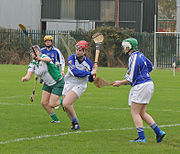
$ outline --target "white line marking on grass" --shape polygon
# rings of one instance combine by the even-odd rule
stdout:
[[[17,95],[15,96],[10,96],[4,97],[0,97],[0,99],[6,99],[13,98],[17,98],[21,97],[32,96],[30,95]]]
[[[26,104],[20,103],[0,103],[0,105],[13,105],[18,106],[16,105],[23,106],[27,106],[38,105],[40,104],[35,104],[31,103],[27,104],[29,103]]]
[[[90,130],[80,131],[66,132],[58,134],[50,135],[43,135],[34,137],[24,138],[18,138],[13,140],[5,141],[0,141],[0,144],[6,144],[22,141],[32,140],[39,139],[53,137],[55,137],[74,134],[88,133],[99,132],[111,131],[115,131],[128,130],[136,129],[133,127],[127,127],[127,128],[111,129],[100,129]],[[168,125],[160,125],[159,127],[165,128],[169,127],[173,127],[180,126],[180,124],[172,124]],[[151,127],[145,127],[143,128],[148,128],[148,129]]]
[[[121,108],[107,107],[103,106],[99,107],[95,106],[82,106],[80,107],[88,108],[101,109],[116,110],[130,110],[130,108]],[[21,103],[23,104],[19,103],[0,103],[0,105],[14,105],[27,106],[25,105],[30,106],[35,106],[40,104],[34,103],[27,103],[25,104]],[[151,111],[166,112],[180,112],[180,111],[176,110],[166,109],[168,110],[161,110],[151,109],[147,109],[147,111]]]
[[[15,98],[26,97],[30,97],[32,95],[14,95],[16,96],[12,96],[0,97],[0,99],[8,99]],[[38,96],[38,93],[35,95]]]

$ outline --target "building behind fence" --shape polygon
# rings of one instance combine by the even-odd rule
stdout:
[[[16,29],[20,23],[31,29],[52,30],[74,30],[81,29],[84,31],[88,31],[96,28],[96,27],[104,25],[113,26],[115,25],[115,16],[116,12],[115,8],[116,0],[4,0],[0,7],[1,12],[0,17],[0,27]],[[157,11],[157,5],[155,5],[155,0],[119,0],[119,23],[120,27],[125,27],[133,29],[137,32],[152,32],[154,28],[154,18],[155,8]]]

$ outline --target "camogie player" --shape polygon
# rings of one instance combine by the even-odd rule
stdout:
[[[80,127],[78,119],[73,106],[74,102],[84,93],[87,87],[87,83],[88,81],[93,82],[93,75],[97,73],[97,67],[96,65],[93,69],[93,63],[86,57],[86,53],[88,48],[88,42],[87,42],[83,40],[81,41],[80,41],[75,45],[76,49],[76,54],[69,57],[68,60],[68,70],[65,76],[65,85],[63,91],[63,106],[65,111],[70,119],[72,123],[71,130],[76,130],[80,129]]]
[[[44,54],[45,54],[50,57],[51,61],[56,65],[58,69],[60,69],[59,67],[61,64],[61,73],[64,78],[65,73],[64,72],[65,64],[65,60],[60,50],[53,46],[53,42],[54,40],[52,36],[50,35],[46,35],[44,38],[45,47],[41,49],[43,55]],[[58,109],[60,104],[61,106],[62,104],[62,99],[63,98],[59,99],[59,105],[54,107],[56,108],[54,109]],[[40,83],[44,84],[43,80],[41,79],[40,78]]]
[[[59,70],[59,65],[61,65],[61,73],[64,77],[65,73],[64,75],[65,62],[64,58],[60,50],[54,47],[53,44],[53,40],[54,40],[52,36],[50,35],[48,35],[44,37],[45,47],[41,49],[43,55],[44,54],[45,54],[49,56],[54,64],[56,65]]]
[[[32,47],[34,47],[35,53],[31,50],[31,55],[33,60],[29,63],[27,74],[23,77],[21,78],[22,82],[30,80],[31,77],[33,73],[41,78],[44,82],[44,84],[42,90],[42,94],[41,103],[44,108],[50,116],[51,117],[53,121],[50,122],[55,123],[60,123],[60,121],[56,115],[53,108],[59,104],[59,102],[58,100],[61,95],[62,97],[62,92],[64,85],[64,79],[60,72],[51,60],[47,55],[41,53],[41,50],[38,45],[36,45]],[[36,56],[35,54],[36,52]]]
[[[130,142],[140,142],[145,143],[146,139],[144,134],[143,121],[144,121],[153,129],[156,134],[156,137],[157,143],[161,142],[165,135],[165,132],[161,130],[160,129],[151,116],[147,113],[146,114],[146,109],[153,94],[154,90],[154,85],[151,79],[149,73],[153,70],[152,65],[150,61],[138,50],[138,43],[136,39],[134,38],[130,38],[123,40],[122,45],[126,54],[130,56],[128,61],[128,65],[127,72],[125,76],[125,80],[119,81],[115,81],[113,85],[114,87],[118,87],[125,84],[130,83],[132,87],[129,94],[129,105],[131,105],[131,114],[138,133],[138,138],[134,140],[130,140]]]

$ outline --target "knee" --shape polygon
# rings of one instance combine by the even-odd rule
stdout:
[[[147,113],[143,112],[141,113],[140,114],[141,118],[144,119],[145,119],[146,114]]]
[[[48,105],[48,102],[44,101],[41,101],[41,105],[44,107]]]
[[[68,108],[69,105],[63,102],[63,106],[64,108]]]
[[[54,103],[53,105],[50,101],[48,105],[48,106],[52,108],[56,107],[54,105]]]
[[[141,116],[140,113],[135,110],[131,110],[131,115],[133,118]]]
[[[72,105],[67,104],[69,103],[64,103],[63,101],[63,106],[66,110],[67,109]]]

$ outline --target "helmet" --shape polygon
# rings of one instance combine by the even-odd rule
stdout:
[[[37,51],[41,52],[41,50],[39,46],[38,45],[34,45],[30,48],[30,52],[34,51],[32,50],[34,49],[35,53]]]
[[[85,51],[88,49],[88,42],[84,40],[79,41],[75,46],[77,50],[78,49]]]
[[[124,40],[123,39],[122,46],[125,50],[127,46],[128,48],[129,46],[130,50],[137,50],[138,48],[138,41],[134,38],[129,38]]]
[[[53,37],[50,35],[48,35],[44,37],[44,42],[48,40],[52,41],[53,43]]]

